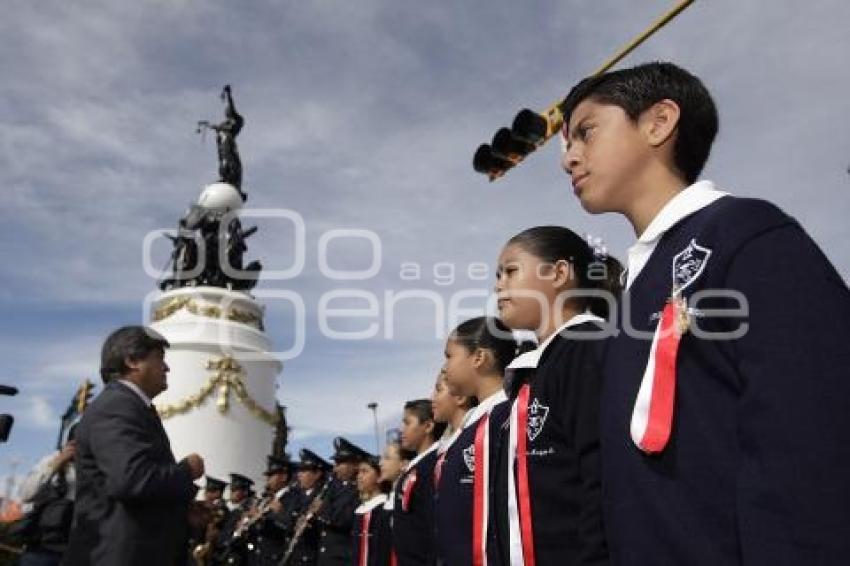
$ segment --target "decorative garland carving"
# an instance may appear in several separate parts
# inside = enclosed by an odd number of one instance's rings
[[[234,393],[237,399],[256,417],[273,426],[277,425],[280,418],[279,412],[271,412],[266,410],[253,399],[248,392],[243,379],[245,374],[243,368],[230,356],[217,360],[209,360],[205,368],[214,372],[197,393],[173,404],[155,406],[162,419],[166,419],[177,414],[183,414],[201,406],[212,394],[218,387],[218,397],[216,403],[218,410],[221,414],[226,414],[229,409],[230,392]]]
[[[153,321],[157,322],[169,317],[175,313],[183,309],[192,314],[212,318],[222,318],[222,313],[226,319],[248,325],[260,330],[264,330],[262,318],[248,311],[232,307],[223,313],[221,307],[214,305],[201,305],[192,298],[184,296],[182,297],[174,297],[155,310],[153,314]]]

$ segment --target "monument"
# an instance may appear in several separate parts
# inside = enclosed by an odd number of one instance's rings
[[[282,370],[282,363],[269,353],[272,349],[264,327],[264,306],[250,294],[259,279],[261,264],[256,259],[243,267],[243,256],[247,249],[246,241],[258,228],[243,229],[238,213],[248,198],[242,187],[242,166],[235,140],[245,121],[235,108],[230,85],[224,87],[221,96],[225,104],[225,121],[216,125],[206,121],[198,122],[198,133],[211,129],[216,132],[219,166],[219,180],[204,187],[198,199],[179,221],[176,233],[172,236],[171,274],[159,283],[161,294],[152,306],[151,325],[172,344],[165,359],[170,368],[168,389],[157,397],[156,406],[178,459],[191,452],[198,452],[205,458],[207,474],[218,477],[238,472],[260,482],[268,453],[281,453],[283,447],[273,446],[273,439],[285,438],[286,427],[283,410],[276,402],[276,377]]]

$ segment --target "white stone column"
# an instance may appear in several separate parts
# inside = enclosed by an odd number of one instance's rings
[[[247,294],[216,287],[184,287],[163,293],[152,307],[151,326],[168,340],[171,346],[165,356],[169,366],[168,389],[156,398],[155,403],[159,410],[175,456],[178,460],[192,452],[200,453],[205,461],[207,474],[224,479],[231,473],[239,473],[255,480],[257,489],[262,489],[262,475],[275,431],[276,407],[276,377],[282,370],[282,362],[270,355],[271,344],[263,329],[264,306]]]

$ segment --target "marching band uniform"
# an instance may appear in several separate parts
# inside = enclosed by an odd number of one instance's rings
[[[231,473],[230,491],[241,489],[249,491],[250,495],[235,505],[230,505],[230,510],[222,525],[219,535],[213,560],[213,564],[228,564],[241,563],[246,559],[247,551],[244,547],[244,540],[236,540],[234,534],[244,514],[256,505],[256,499],[252,490],[254,482],[245,476],[235,473]]]
[[[283,557],[294,528],[294,513],[299,512],[303,507],[303,494],[296,482],[290,481],[282,488],[270,495],[273,500],[280,502],[281,506],[281,512],[268,511],[259,521],[253,534],[253,563],[264,566],[277,566]],[[292,478],[293,467],[288,460],[269,456],[265,476],[285,472],[288,478]]]
[[[438,443],[434,443],[430,448],[415,457],[401,476],[394,494],[392,521],[393,541],[393,550],[398,566],[432,566],[436,561],[434,522],[434,469],[437,457]]]
[[[360,505],[355,511],[353,534],[353,549],[352,556],[354,560],[350,563],[356,566],[386,566],[390,564],[390,548],[389,541],[384,534],[390,517],[384,507],[388,498],[386,494],[379,494]]]
[[[489,453],[488,439],[489,415],[492,408],[508,400],[504,391],[500,391],[481,402],[467,413],[461,427],[444,446],[440,447],[435,468],[435,517],[438,564],[451,565],[482,565],[480,558],[484,555],[486,512],[486,501],[488,497]]]
[[[491,414],[491,420],[499,419],[490,430],[492,434],[491,505],[488,532],[493,538],[488,545],[488,563],[508,566],[608,564],[601,512],[598,423],[599,392],[601,387],[599,360],[601,319],[589,313],[574,316],[536,349],[518,356],[506,369],[506,386],[510,400],[508,413],[504,410]],[[567,334],[581,335],[582,339],[568,339]]]
[[[320,533],[319,566],[348,566],[352,562],[351,549],[351,539],[354,520],[354,513],[359,504],[359,495],[354,481],[346,479],[333,478],[327,494],[326,502],[317,518],[321,528]],[[332,459],[336,462],[360,462],[370,457],[367,452],[341,437],[337,437],[334,441],[335,453]]]
[[[606,519],[614,561],[618,564],[761,565],[846,564],[850,553],[850,378],[850,293],[837,272],[797,222],[766,201],[729,197],[703,180],[678,193],[659,213],[629,252],[628,285],[619,327],[634,330],[620,332],[610,343],[605,357],[601,423]],[[698,302],[697,293],[718,289],[741,293],[738,297],[716,295]],[[704,332],[733,332],[745,328],[743,335],[713,340]],[[729,312],[745,301],[748,307],[747,317]],[[635,329],[653,339],[635,337]],[[724,315],[710,309],[728,309]]]
[[[313,451],[303,448],[300,452],[300,469],[322,470],[324,475],[320,481],[309,490],[304,491],[301,500],[301,508],[297,510],[293,529],[297,526],[299,520],[316,502],[320,496],[322,501],[326,503],[326,494],[330,487],[328,482],[333,481],[327,477],[332,469],[331,464],[320,457]],[[315,515],[308,523],[300,538],[296,541],[292,555],[288,564],[297,565],[316,565],[319,556],[321,527]]]
[[[202,545],[206,554],[214,551],[214,546],[218,538],[222,526],[229,513],[223,494],[228,482],[209,476],[205,476],[204,501],[200,503],[208,508],[211,512],[211,517],[207,523],[198,527],[197,530],[190,529],[190,536],[188,542],[188,563],[193,566],[197,563],[193,553]],[[209,494],[219,494],[214,499],[210,499]]]

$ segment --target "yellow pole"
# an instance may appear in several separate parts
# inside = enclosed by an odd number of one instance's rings
[[[593,74],[594,76],[604,73],[629,54],[643,42],[665,25],[690,5],[692,4],[694,0],[684,0],[659,18],[647,29],[598,68]]]
[[[684,0],[659,18],[648,28],[608,60],[593,73],[594,76],[604,73],[625,57],[647,39],[694,2],[694,0]],[[559,100],[540,114],[547,122],[547,130],[545,138],[540,145],[559,132],[563,125],[563,115],[560,107],[563,100]]]

